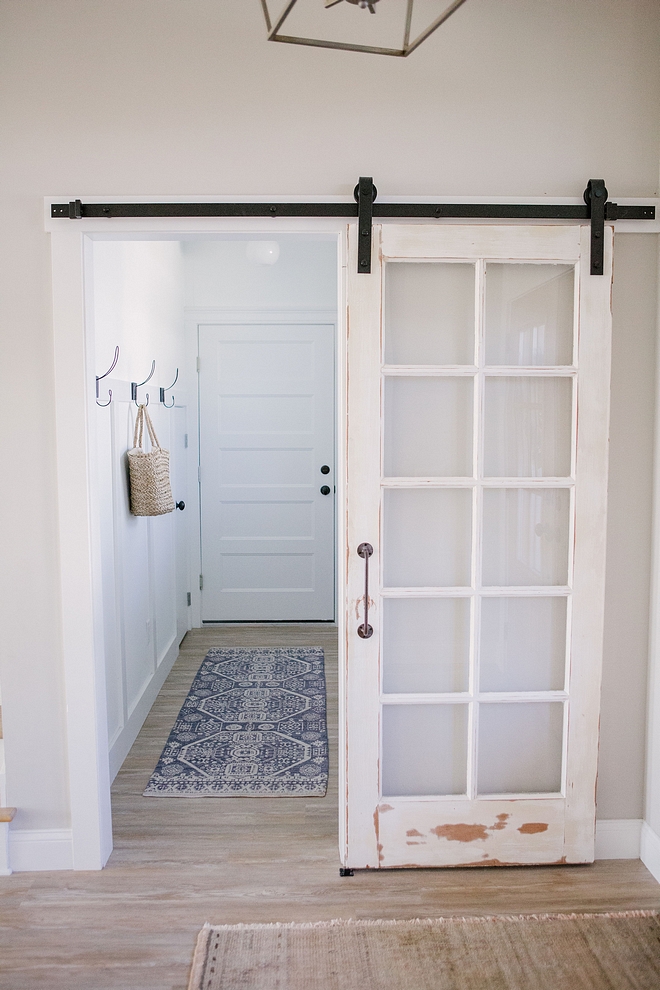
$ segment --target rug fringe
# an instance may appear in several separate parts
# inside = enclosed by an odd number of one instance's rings
[[[609,912],[537,913],[510,915],[499,915],[445,916],[437,918],[393,919],[344,919],[338,918],[324,921],[308,922],[240,923],[211,926],[212,931],[280,929],[301,929],[328,928],[342,926],[367,927],[406,925],[443,925],[457,922],[464,923],[494,922],[505,921],[517,922],[533,920],[571,920],[605,918],[627,918],[658,917],[660,914],[657,910],[645,909]]]
[[[188,990],[196,990],[200,987],[206,965],[208,944],[212,934],[213,929],[209,922],[206,922],[198,934],[196,941],[193,958],[193,962],[188,985]]]

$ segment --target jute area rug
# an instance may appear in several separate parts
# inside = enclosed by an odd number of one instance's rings
[[[312,924],[207,926],[199,933],[188,990],[658,990],[660,986],[660,916],[653,912],[638,911],[614,914],[557,915],[397,921],[335,921]]]

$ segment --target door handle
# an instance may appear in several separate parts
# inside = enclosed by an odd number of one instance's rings
[[[326,464],[325,464],[321,466],[320,471],[322,474],[326,475],[330,473],[330,467]]]
[[[365,542],[360,544],[357,549],[357,554],[365,560],[365,581],[364,604],[364,622],[358,626],[357,632],[360,638],[367,639],[371,637],[373,633],[373,628],[368,622],[369,598],[369,559],[373,552],[373,548],[370,544]]]
[[[185,502],[182,500],[178,502],[176,502],[176,508],[183,511],[185,508]]]
[[[325,485],[322,485],[320,489],[320,493],[325,496],[329,495],[331,490],[329,486]]]

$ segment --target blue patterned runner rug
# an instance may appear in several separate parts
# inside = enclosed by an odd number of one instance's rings
[[[197,797],[216,796],[283,796],[325,796],[328,778],[328,744],[326,720],[326,692],[323,649],[316,647],[280,649],[213,648],[206,656],[194,680],[143,796]]]

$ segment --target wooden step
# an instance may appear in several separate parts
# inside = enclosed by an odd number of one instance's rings
[[[13,807],[0,807],[0,823],[7,823],[12,821],[16,813],[17,809]]]

